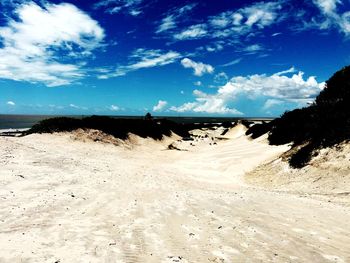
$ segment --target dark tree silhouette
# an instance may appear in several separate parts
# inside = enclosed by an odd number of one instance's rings
[[[289,162],[292,167],[299,168],[305,166],[319,149],[324,147],[333,146],[342,142],[350,139],[350,66],[347,66],[334,74],[326,83],[325,87],[320,93],[313,104],[308,107],[303,108],[284,113],[281,117],[274,120],[271,123],[260,126],[254,126],[246,132],[256,137],[262,133],[269,131],[269,142],[273,145],[279,145],[287,143],[292,143],[295,150],[298,149],[291,157]]]
[[[153,120],[153,116],[148,112],[145,116],[145,120]]]

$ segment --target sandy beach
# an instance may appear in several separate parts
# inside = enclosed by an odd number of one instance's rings
[[[199,131],[193,133],[200,137],[193,141],[181,142],[174,136],[158,141],[131,136],[130,141],[95,142],[78,134],[36,134],[23,137],[0,137],[0,177],[0,262],[212,262],[350,262],[350,206],[325,195],[321,198],[314,197],[296,183],[279,189],[273,174],[260,180],[254,178],[263,171],[262,165],[269,163],[290,148],[286,146],[269,146],[264,137],[253,141],[244,135],[244,126],[238,125],[227,133],[222,140],[211,139],[212,134],[206,137]],[[173,142],[179,150],[168,150],[167,146]],[[271,172],[278,173],[275,165]]]

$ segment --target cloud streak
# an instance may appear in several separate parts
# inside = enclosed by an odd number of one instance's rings
[[[184,6],[180,8],[176,8],[167,12],[166,16],[163,18],[159,24],[158,28],[156,31],[157,34],[166,32],[167,31],[177,28],[178,25],[177,24],[179,19],[194,8],[197,4],[193,3],[194,4],[189,4]]]
[[[282,20],[283,16],[278,16],[278,12],[283,8],[279,1],[269,2],[260,2],[232,11],[226,11],[214,16],[209,17],[205,23],[191,25],[177,33],[173,34],[173,39],[178,41],[205,38],[213,38],[217,39],[224,38],[236,38],[254,32],[254,33]]]
[[[96,9],[104,9],[106,13],[113,14],[117,14],[117,13],[126,11],[126,13],[132,16],[137,16],[141,14],[142,12],[141,5],[143,2],[143,0],[102,0],[95,3],[93,7]]]
[[[114,71],[103,74],[98,77],[101,79],[106,79],[112,77],[116,77],[123,76],[130,72],[136,71],[142,69],[149,68],[158,67],[170,64],[176,62],[180,57],[181,59],[181,54],[177,52],[173,51],[164,52],[160,49],[155,50],[138,49],[133,52],[129,58],[134,61],[127,65],[117,67]]]

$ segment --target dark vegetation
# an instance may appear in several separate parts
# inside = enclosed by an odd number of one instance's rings
[[[221,136],[227,135],[226,134],[229,130],[237,125],[237,122],[231,123],[233,122],[224,122],[220,125],[226,129],[221,133]]]
[[[159,141],[164,136],[170,136],[172,132],[184,137],[188,137],[189,135],[187,128],[183,125],[164,119],[153,120],[149,114],[143,119],[120,119],[104,116],[93,116],[80,119],[77,118],[63,117],[52,118],[44,120],[33,126],[26,134],[37,133],[69,132],[79,128],[86,129],[96,129],[120,139],[127,139],[129,132],[144,138],[149,137]]]
[[[92,129],[99,130],[105,133],[124,140],[128,138],[128,133],[132,133],[144,138],[149,137],[159,141],[164,136],[170,136],[172,131],[185,139],[187,138],[193,140],[188,131],[195,129],[200,129],[205,128],[210,129],[218,124],[212,123],[185,123],[187,124],[178,123],[165,119],[157,119],[152,117],[148,112],[143,119],[125,119],[102,116],[94,116],[82,118],[63,117],[59,117],[43,120],[36,124],[29,130],[24,135],[35,133],[69,132],[80,128],[85,129]],[[233,127],[231,122],[224,123],[224,124],[225,127]]]
[[[300,168],[306,165],[319,149],[326,147],[333,146],[350,139],[350,65],[337,72],[326,82],[326,86],[317,97],[313,104],[304,108],[286,112],[280,117],[272,121],[254,125],[248,121],[241,121],[242,124],[249,128],[246,134],[256,138],[268,132],[269,133],[268,140],[271,145],[280,145],[288,143],[292,143],[293,148],[289,160],[289,164],[295,168]],[[26,134],[35,133],[47,133],[67,131],[71,131],[80,128],[95,129],[100,130],[117,138],[124,139],[128,138],[128,133],[132,133],[142,137],[150,137],[157,140],[161,139],[164,135],[168,136],[173,132],[185,138],[190,138],[189,130],[205,128],[210,129],[218,124],[212,123],[202,123],[198,124],[192,123],[185,124],[178,123],[165,119],[157,119],[148,114],[142,119],[116,119],[111,117],[97,116],[87,117],[80,119],[76,118],[60,117],[44,120],[32,127]],[[232,122],[222,123],[227,130],[233,126]]]
[[[255,139],[265,134],[270,131],[273,123],[273,121],[269,122],[263,122],[260,124],[256,124],[248,128],[247,132],[246,130],[246,135],[251,135],[252,138]]]
[[[308,107],[287,112],[280,117],[268,123],[258,124],[251,127],[246,133],[256,138],[269,131],[268,141],[272,145],[279,145],[288,143],[292,143],[294,150],[289,160],[289,164],[295,168],[300,168],[308,164],[310,160],[317,152],[321,148],[333,146],[350,139],[350,65],[337,72],[326,82],[326,86],[318,96],[313,104]]]
[[[249,129],[254,123],[254,122],[247,120],[241,120],[240,123],[244,126]]]
[[[189,139],[193,140],[190,136],[189,131],[194,129],[209,128],[209,129],[218,124],[212,123],[178,123],[165,119],[157,119],[152,117],[148,112],[143,119],[125,119],[102,116],[94,116],[82,118],[61,117],[52,118],[40,121],[24,134],[25,135],[37,133],[69,132],[80,128],[85,129],[96,129],[120,139],[127,139],[129,132],[144,138],[149,137],[159,141],[164,136],[170,136],[172,131],[185,139]],[[223,124],[226,127],[232,127],[232,122],[227,122]]]

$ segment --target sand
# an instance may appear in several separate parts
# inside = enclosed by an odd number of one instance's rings
[[[244,176],[248,172],[253,173],[258,165],[276,159],[288,146],[273,147],[266,144],[266,137],[253,141],[243,135],[244,128],[238,127],[228,133],[227,138],[218,139],[210,136],[190,142],[181,142],[175,137],[159,142],[134,136],[126,143],[93,142],[91,138],[68,134],[32,135],[21,138],[0,137],[0,262],[204,262],[350,262],[350,212],[348,206],[289,192],[276,191],[248,184]],[[180,150],[167,150],[167,146],[175,140]]]
[[[318,152],[318,155],[311,160],[308,165],[300,169],[294,169],[290,168],[287,162],[283,158],[279,158],[270,162],[261,164],[253,170],[245,174],[245,181],[257,187],[262,187],[271,190],[277,190],[296,194],[300,194],[312,196],[313,198],[325,200],[332,202],[337,202],[350,207],[350,142],[345,142],[335,146],[322,149]]]

